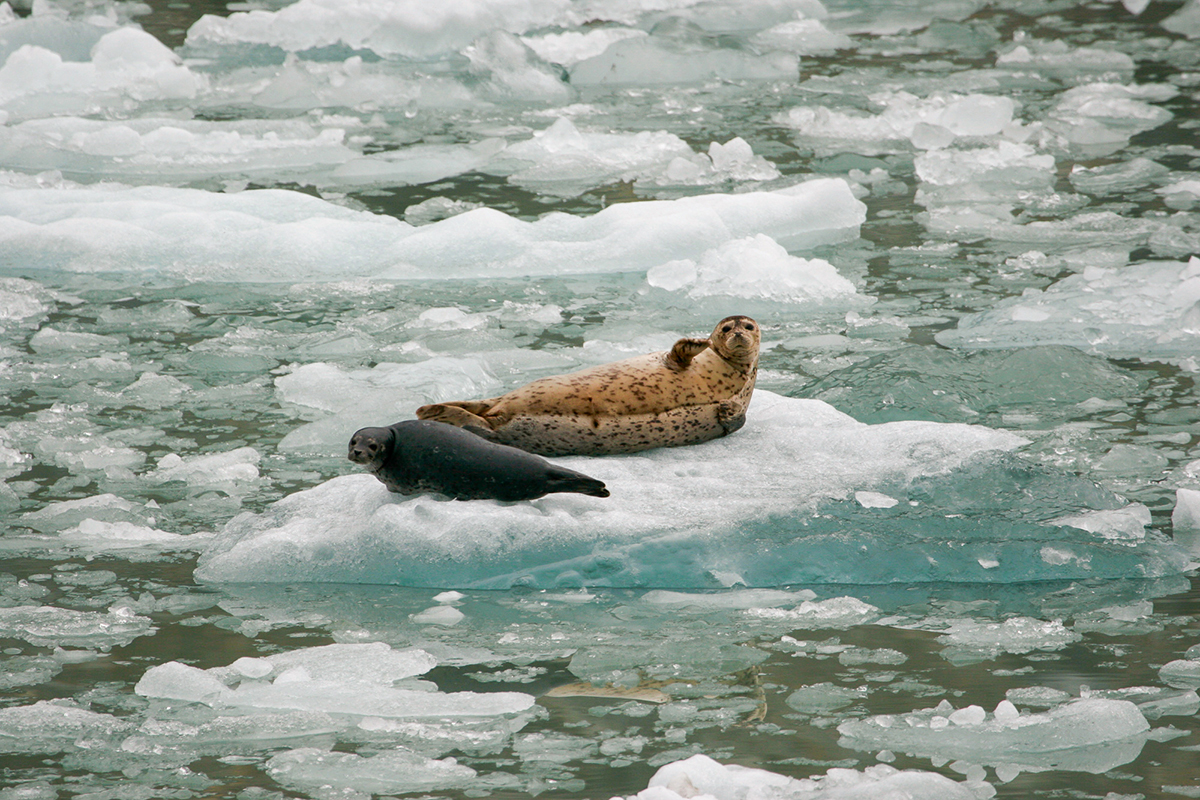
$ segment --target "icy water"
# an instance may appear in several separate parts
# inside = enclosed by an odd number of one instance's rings
[[[643,797],[916,798],[1200,798],[1200,409],[1200,148],[1200,5],[1156,2],[712,0],[172,3],[42,0],[0,9],[0,550],[0,798],[96,798]],[[396,497],[344,459],[351,431],[408,418],[424,402],[493,396],[535,378],[661,349],[733,313],[752,314],[764,328],[758,386],[745,429],[709,444],[622,457],[558,459],[608,483],[611,498],[557,495],[522,504]]]

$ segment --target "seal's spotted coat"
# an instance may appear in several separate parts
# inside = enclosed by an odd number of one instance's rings
[[[419,419],[435,420],[471,429],[491,440],[547,456],[630,453],[658,447],[694,444],[732,433],[743,426],[756,379],[760,335],[758,323],[745,315],[723,318],[708,339],[679,339],[669,352],[644,355],[564,375],[540,379],[499,397],[476,401],[457,401],[423,406],[416,411]]]

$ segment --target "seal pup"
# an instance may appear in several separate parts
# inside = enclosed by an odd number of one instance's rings
[[[499,397],[475,401],[455,401],[422,406],[415,411],[419,419],[438,421],[465,428],[491,440],[545,456],[621,454],[661,447],[694,444],[729,434],[743,426],[756,379],[760,334],[759,326],[751,317],[736,315],[721,320],[707,339],[682,338],[669,351],[648,354],[567,374],[539,379]]]
[[[516,448],[490,442],[468,431],[430,421],[405,421],[385,427],[365,427],[354,433],[349,442],[348,459],[365,466],[391,491],[402,494],[439,493],[458,500],[491,499],[507,501],[530,500],[552,493],[571,492],[606,498],[610,494],[603,482],[577,472],[554,465],[539,457]]]

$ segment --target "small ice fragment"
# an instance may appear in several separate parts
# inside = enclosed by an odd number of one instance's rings
[[[969,726],[981,724],[986,718],[986,711],[981,707],[977,705],[971,705],[955,711],[949,717],[950,722],[960,726]]]
[[[465,614],[452,606],[442,605],[432,607],[412,615],[411,619],[415,622],[421,624],[434,624],[448,627],[456,625],[465,619]]]
[[[899,501],[891,496],[877,492],[865,491],[857,491],[854,495],[855,500],[864,508],[890,508],[896,506]]]

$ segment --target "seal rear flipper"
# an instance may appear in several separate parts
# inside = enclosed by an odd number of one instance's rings
[[[710,344],[708,339],[682,338],[675,343],[666,357],[666,363],[669,368],[678,371],[687,369],[693,358],[708,348]]]
[[[491,404],[486,401],[465,401],[459,402],[432,404],[419,407],[415,412],[419,420],[427,420],[440,422],[461,427],[467,427],[471,426],[491,431],[492,427],[481,414],[491,408]]]

